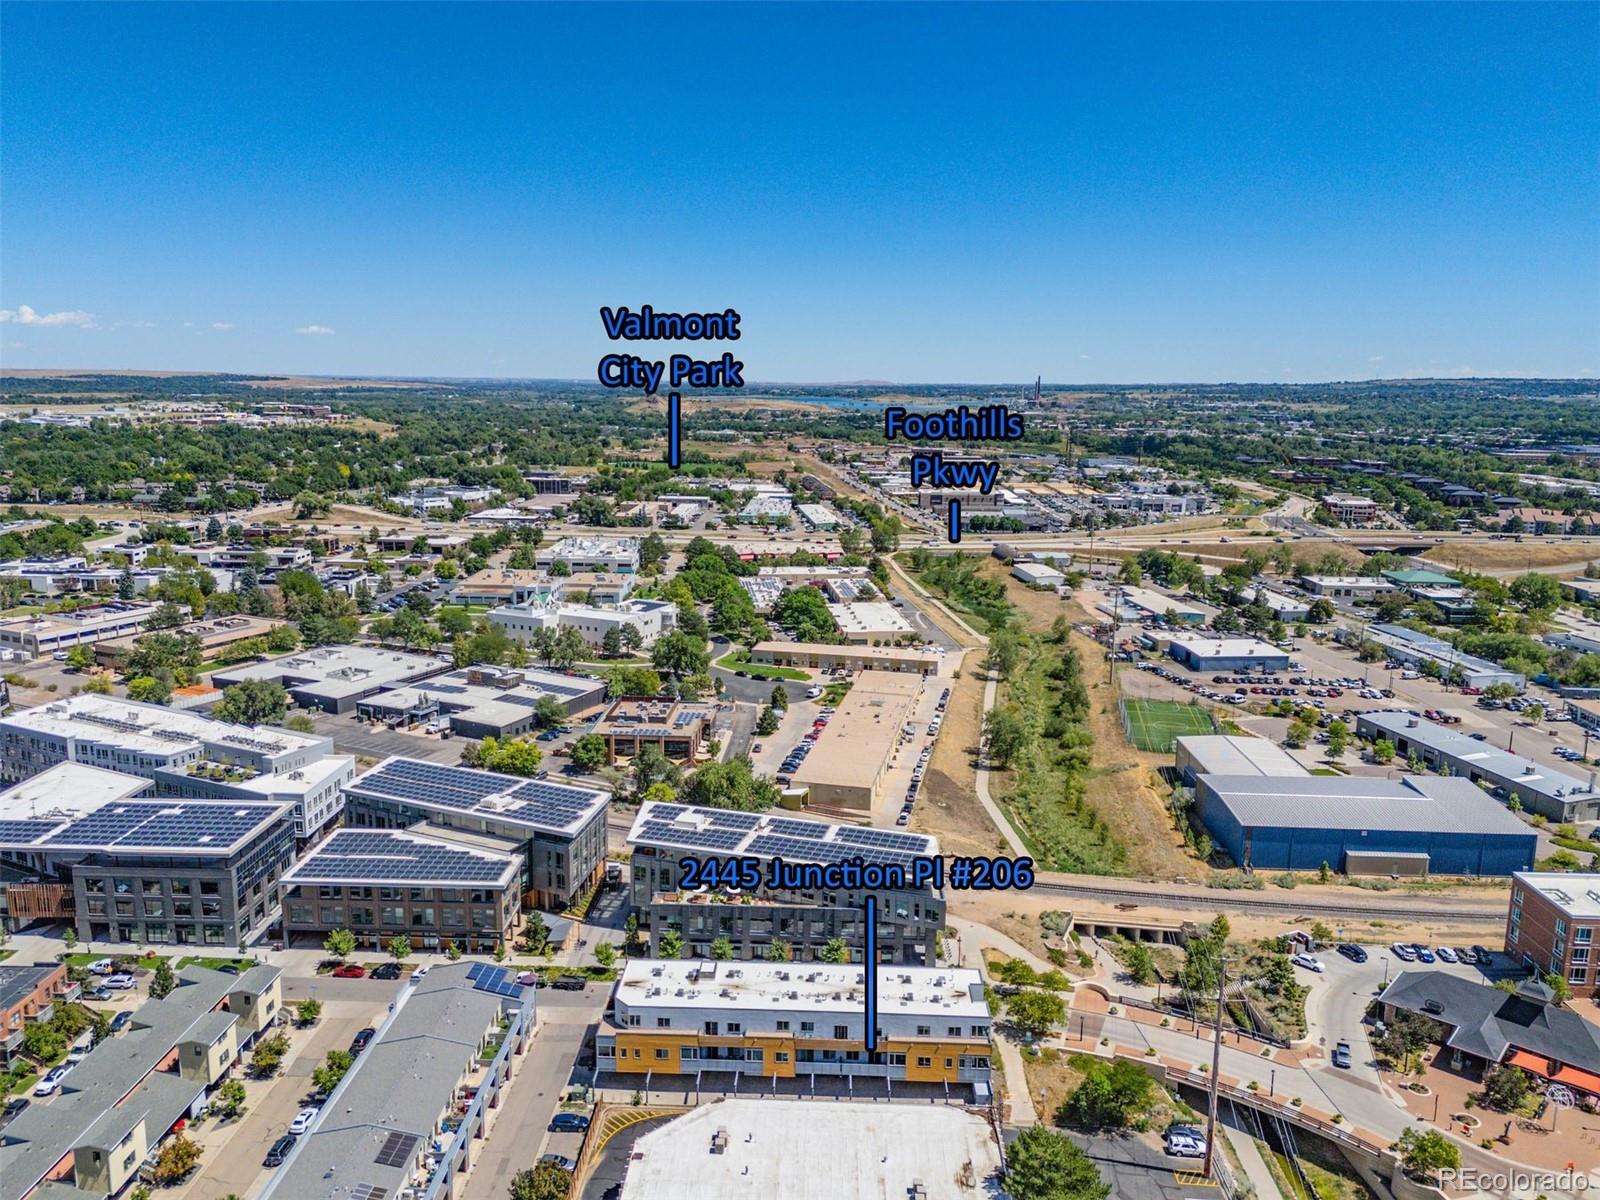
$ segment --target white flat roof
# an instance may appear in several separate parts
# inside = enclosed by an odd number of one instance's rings
[[[3,719],[5,724],[63,737],[75,737],[164,756],[184,747],[185,741],[226,743],[230,739],[249,739],[257,750],[272,744],[271,754],[316,746],[322,739],[275,727],[255,727],[236,725],[178,710],[90,693],[82,693],[16,712]]]
[[[1562,910],[1569,917],[1585,919],[1600,919],[1600,873],[1530,872],[1515,872],[1514,879],[1539,893]]]
[[[830,603],[826,606],[841,631],[847,633],[861,633],[882,632],[895,633],[910,632],[912,627],[900,612],[890,603],[878,601],[843,604]]]
[[[635,1008],[718,1008],[730,1011],[756,1011],[863,1014],[865,1001],[865,966],[706,960],[635,959],[628,962],[614,992],[618,1000]],[[922,1014],[938,1013],[990,1022],[990,1012],[984,999],[981,974],[973,968],[937,968],[880,964],[877,969],[879,1013]]]
[[[1124,603],[1156,616],[1160,616],[1170,609],[1182,615],[1193,614],[1205,614],[1203,610],[1176,598],[1141,587],[1125,586],[1120,589]],[[1114,599],[1116,589],[1111,589],[1109,595]]]
[[[152,786],[150,780],[83,764],[68,761],[60,763],[21,782],[0,794],[0,820],[22,820],[59,815],[77,816],[95,811],[106,804],[134,796]]]
[[[1271,777],[1305,777],[1310,773],[1277,744],[1264,738],[1223,735],[1196,735],[1176,738],[1176,748],[1188,754],[1200,774],[1234,775],[1255,775]]]
[[[1224,638],[1211,634],[1177,631],[1165,635],[1168,641],[1190,650],[1198,656],[1204,658],[1230,657],[1287,658],[1288,652],[1255,638]]]
[[[1001,1168],[999,1151],[986,1120],[977,1115],[952,1106],[768,1099],[727,1099],[701,1106],[643,1135],[635,1144],[622,1191],[622,1200],[858,1200],[900,1200],[920,1181],[928,1200],[978,1200],[992,1193],[990,1180]],[[728,1143],[723,1153],[710,1154],[711,1138],[726,1129]],[[971,1187],[961,1183],[970,1168]]]

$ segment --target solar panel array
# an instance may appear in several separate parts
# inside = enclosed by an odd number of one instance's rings
[[[496,995],[508,997],[520,997],[523,987],[507,969],[482,963],[475,963],[468,969],[468,979],[472,982],[474,989]]]
[[[914,854],[924,852],[928,840],[923,836],[870,828],[854,827],[842,827],[838,834],[838,840],[856,845],[899,850]]]
[[[630,839],[646,844],[685,849],[721,856],[744,854],[784,858],[813,863],[830,863],[857,857],[867,862],[900,864],[908,869],[914,856],[936,853],[936,843],[927,836],[862,827],[840,825],[791,817],[671,804],[656,803],[645,806]]]
[[[340,829],[293,867],[290,878],[301,883],[350,879],[407,882],[439,881],[451,884],[492,883],[503,877],[509,864],[505,860],[446,844],[386,831]]]
[[[766,827],[774,834],[817,840],[825,839],[828,835],[829,827],[815,822],[783,818],[771,818]]]
[[[388,1188],[368,1183],[359,1183],[351,1190],[351,1200],[384,1200],[388,1193]]]
[[[587,814],[606,804],[604,794],[586,789],[409,759],[392,759],[358,779],[349,787],[352,792],[379,796],[424,806],[464,811],[479,810],[484,816],[505,818],[551,830],[565,830]],[[505,797],[510,803],[482,809],[483,801],[496,796]]]
[[[0,844],[9,845],[20,845],[31,844],[63,824],[62,820],[30,819],[0,820]]]
[[[909,869],[915,854],[881,847],[846,844],[835,841],[823,841],[765,833],[752,839],[748,848],[750,853],[812,863],[830,863],[859,857],[866,862],[901,865]]]
[[[225,849],[277,814],[277,805],[230,801],[141,801],[114,803],[56,828],[54,832],[36,842],[46,848],[90,846],[97,848]]]
[[[388,1167],[403,1167],[414,1157],[416,1147],[420,1140],[417,1135],[403,1132],[391,1131],[378,1151],[374,1161],[378,1165]]]
[[[645,840],[692,849],[715,851],[732,851],[745,839],[746,831],[719,828],[703,829],[693,825],[656,821],[646,821],[639,832]]]

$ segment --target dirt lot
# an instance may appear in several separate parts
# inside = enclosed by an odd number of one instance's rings
[[[1591,542],[1543,541],[1530,539],[1522,543],[1508,542],[1447,543],[1431,548],[1422,557],[1448,567],[1486,571],[1521,571],[1543,568],[1582,570],[1587,563],[1600,557],[1600,549]]]
[[[952,685],[951,697],[909,828],[936,836],[946,854],[990,854],[1007,849],[1005,844],[976,797],[975,762],[982,725],[981,713],[983,686],[981,673],[971,667],[976,651],[969,654],[968,667]]]

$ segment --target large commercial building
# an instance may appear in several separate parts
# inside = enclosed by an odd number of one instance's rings
[[[367,949],[383,949],[394,937],[404,935],[418,948],[435,951],[448,942],[467,952],[484,952],[510,943],[519,917],[523,861],[516,841],[420,823],[408,830],[340,829],[309,851],[281,879],[285,940],[321,944],[328,931],[348,928]]]
[[[586,570],[631,573],[638,572],[640,539],[578,536],[563,538],[550,545],[544,546],[537,551],[536,564],[547,572],[556,561],[563,562],[574,571]]]
[[[1271,644],[1254,638],[1228,637],[1174,631],[1163,636],[1170,657],[1190,670],[1232,672],[1259,671],[1282,671],[1287,669],[1291,655]]]
[[[629,961],[613,991],[611,1014],[600,1026],[596,1044],[600,1070],[635,1076],[734,1074],[755,1080],[847,1075],[884,1081],[891,1093],[896,1082],[968,1087],[986,1101],[990,1085],[991,1020],[980,973],[974,969],[642,959]],[[867,970],[876,970],[878,1049],[865,1050],[865,983]]]
[[[350,826],[383,829],[406,829],[425,821],[440,828],[493,835],[514,844],[522,864],[519,885],[523,905],[561,910],[602,875],[606,852],[606,816],[610,799],[606,793],[540,779],[529,779],[393,756],[346,786],[346,819]]]
[[[600,678],[532,669],[479,665],[439,675],[412,685],[378,693],[359,701],[356,712],[364,719],[385,722],[392,727],[447,719],[453,732],[466,737],[514,737],[531,731],[536,726],[536,705],[548,696],[570,717],[599,705],[605,699],[606,683]]]
[[[127,636],[142,631],[159,607],[151,602],[115,601],[107,604],[46,615],[14,618],[0,622],[0,649],[31,658],[52,654],[79,645],[90,645],[103,640]]]
[[[862,903],[868,894],[877,899],[876,941],[881,963],[935,963],[935,943],[946,922],[943,896],[930,886],[869,892],[801,893],[763,888],[737,893],[681,889],[678,864],[685,854],[718,861],[741,856],[809,863],[830,863],[858,858],[871,862],[906,862],[911,856],[938,856],[938,843],[930,836],[800,819],[779,810],[760,814],[649,802],[642,807],[627,839],[632,848],[631,903],[650,939],[652,953],[660,953],[662,936],[670,931],[680,937],[689,956],[710,958],[712,942],[726,937],[738,958],[763,959],[775,942],[786,943],[794,962],[813,960],[834,938],[845,942],[858,962],[866,949]]]
[[[663,634],[676,627],[677,605],[666,600],[630,600],[613,607],[538,601],[517,605],[506,605],[489,610],[488,620],[516,641],[529,642],[539,630],[576,629],[591,650],[604,650],[606,636],[613,631],[621,632],[630,628],[636,633],[640,647],[649,647]]]
[[[1483,688],[1505,683],[1521,691],[1526,685],[1525,675],[1464,653],[1448,642],[1399,625],[1375,623],[1364,632],[1363,638],[1380,646],[1392,661],[1414,666],[1433,665],[1444,679],[1458,678],[1463,686]],[[1351,641],[1359,636],[1352,632],[1341,630],[1341,640]]]
[[[1165,619],[1171,614],[1175,625],[1201,625],[1208,619],[1207,611],[1173,597],[1141,587],[1123,586],[1113,590],[1108,600],[1096,605],[1100,610],[1118,619],[1139,621]],[[1121,601],[1120,608],[1117,603],[1119,596]]]
[[[1382,578],[1365,576],[1307,576],[1300,579],[1301,586],[1317,596],[1350,601],[1369,601],[1396,591],[1393,584]]]
[[[1302,621],[1309,617],[1310,603],[1303,598],[1290,596],[1258,585],[1253,585],[1240,591],[1239,598],[1249,604],[1259,604],[1268,609],[1276,620],[1287,622]]]
[[[593,733],[605,739],[609,763],[615,764],[620,760],[630,760],[648,746],[658,749],[668,760],[691,765],[698,760],[704,743],[709,739],[715,712],[715,705],[652,697],[624,697],[618,699],[592,729]]]
[[[893,604],[882,601],[847,603],[829,603],[827,607],[845,641],[854,644],[887,644],[914,633],[912,626]]]
[[[412,683],[441,673],[451,666],[449,658],[407,653],[373,646],[343,645],[317,647],[263,662],[220,670],[212,674],[212,683],[223,688],[248,680],[265,680],[281,684],[298,706],[334,713],[352,713],[360,701],[380,691]]]
[[[647,1132],[633,1144],[620,1200],[812,1200],[875,1197],[927,1200],[974,1200],[986,1194],[1002,1170],[1000,1144],[983,1114],[950,1105],[896,1105],[857,1101],[825,1102],[768,1097],[729,1098],[702,1105]]]
[[[1258,776],[1280,778],[1306,777],[1311,774],[1275,742],[1261,737],[1221,735],[1182,736],[1175,740],[1175,765],[1181,776],[1191,785],[1201,775],[1240,776]]]
[[[241,1056],[280,1014],[282,1002],[279,968],[255,965],[238,976],[192,965],[177,972],[177,986],[166,998],[143,1003],[124,1032],[99,1042],[62,1082],[59,1092],[48,1104],[35,1103],[7,1125],[0,1140],[0,1200],[97,1200],[126,1194],[144,1162],[182,1120],[193,1120]]]
[[[1519,872],[1513,876],[1505,944],[1506,954],[1541,974],[1556,974],[1566,979],[1574,995],[1587,998],[1600,994],[1600,873]]]
[[[1353,777],[1230,775],[1198,775],[1195,784],[1196,810],[1215,843],[1244,870],[1315,871],[1324,864],[1349,875],[1508,875],[1533,865],[1537,834],[1466,779],[1417,777],[1399,780]]]
[[[67,763],[48,775],[59,786],[60,800],[41,794],[36,780],[20,803],[11,792],[0,793],[0,860],[7,868],[7,913],[72,921],[81,941],[240,947],[265,930],[277,916],[277,881],[293,860],[296,847],[291,803],[155,799],[136,794],[148,785],[144,779],[120,775],[122,786],[97,778],[116,774]],[[79,796],[84,790],[97,798],[86,804]]]
[[[785,666],[816,670],[886,671],[930,675],[938,673],[944,657],[939,651],[887,646],[852,646],[818,643],[763,641],[751,647],[750,662],[759,664]]]
[[[236,725],[186,712],[86,692],[0,717],[0,785],[23,780],[61,762],[80,763],[154,781],[157,796],[292,804],[296,837],[311,839],[338,816],[341,806],[341,787],[354,776],[354,756],[332,754],[332,739],[273,727]]]
[[[285,623],[279,620],[238,614],[189,623],[167,632],[180,636],[191,636],[197,640],[203,653],[208,657],[229,646],[245,641],[264,637]],[[101,666],[118,668],[138,643],[137,635],[99,641],[94,646],[95,659]]]
[[[899,747],[910,742],[913,732],[908,726],[922,688],[921,676],[892,671],[862,670],[813,746],[812,751],[792,776],[792,786],[806,790],[809,805],[844,816],[869,817]]]
[[[337,1086],[308,1132],[297,1140],[286,1162],[270,1177],[260,1200],[453,1200],[461,1195],[513,1079],[513,1062],[522,1062],[535,1031],[535,989],[517,985],[510,971],[487,964],[462,962],[439,965],[396,996],[394,1011]]]
[[[510,604],[522,604],[535,599],[547,600],[557,593],[556,583],[545,572],[537,570],[491,567],[487,567],[468,576],[457,584],[451,593],[452,602],[466,606],[496,606]]]
[[[1492,787],[1497,798],[1509,802],[1513,795],[1521,808],[1560,824],[1600,819],[1600,795],[1594,774],[1580,778],[1488,744],[1403,711],[1373,712],[1357,715],[1356,735],[1373,740],[1387,739],[1403,759],[1415,753],[1426,765],[1436,770],[1448,769],[1453,776]]]

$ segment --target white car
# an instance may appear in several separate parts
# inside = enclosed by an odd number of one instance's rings
[[[1437,957],[1444,962],[1453,963],[1457,963],[1459,960],[1457,953],[1451,948],[1447,946],[1439,946],[1435,952]]]
[[[108,958],[103,958],[89,963],[87,969],[90,973],[98,975],[107,975],[111,973],[115,963],[115,960]]]
[[[62,1066],[54,1069],[44,1076],[36,1085],[33,1091],[35,1097],[44,1097],[49,1096],[56,1092],[63,1080],[70,1071],[69,1067]]]
[[[1310,954],[1302,952],[1294,955],[1291,960],[1295,965],[1317,973],[1324,973],[1325,967],[1322,961]]]
[[[807,689],[806,696],[807,699],[815,699],[821,696],[823,690],[821,687],[813,685]]]
[[[299,1136],[307,1132],[316,1119],[319,1109],[310,1107],[300,1109],[289,1126],[288,1132],[292,1135]]]
[[[107,977],[104,982],[105,987],[116,990],[132,990],[136,984],[134,978],[131,974],[119,973]]]

